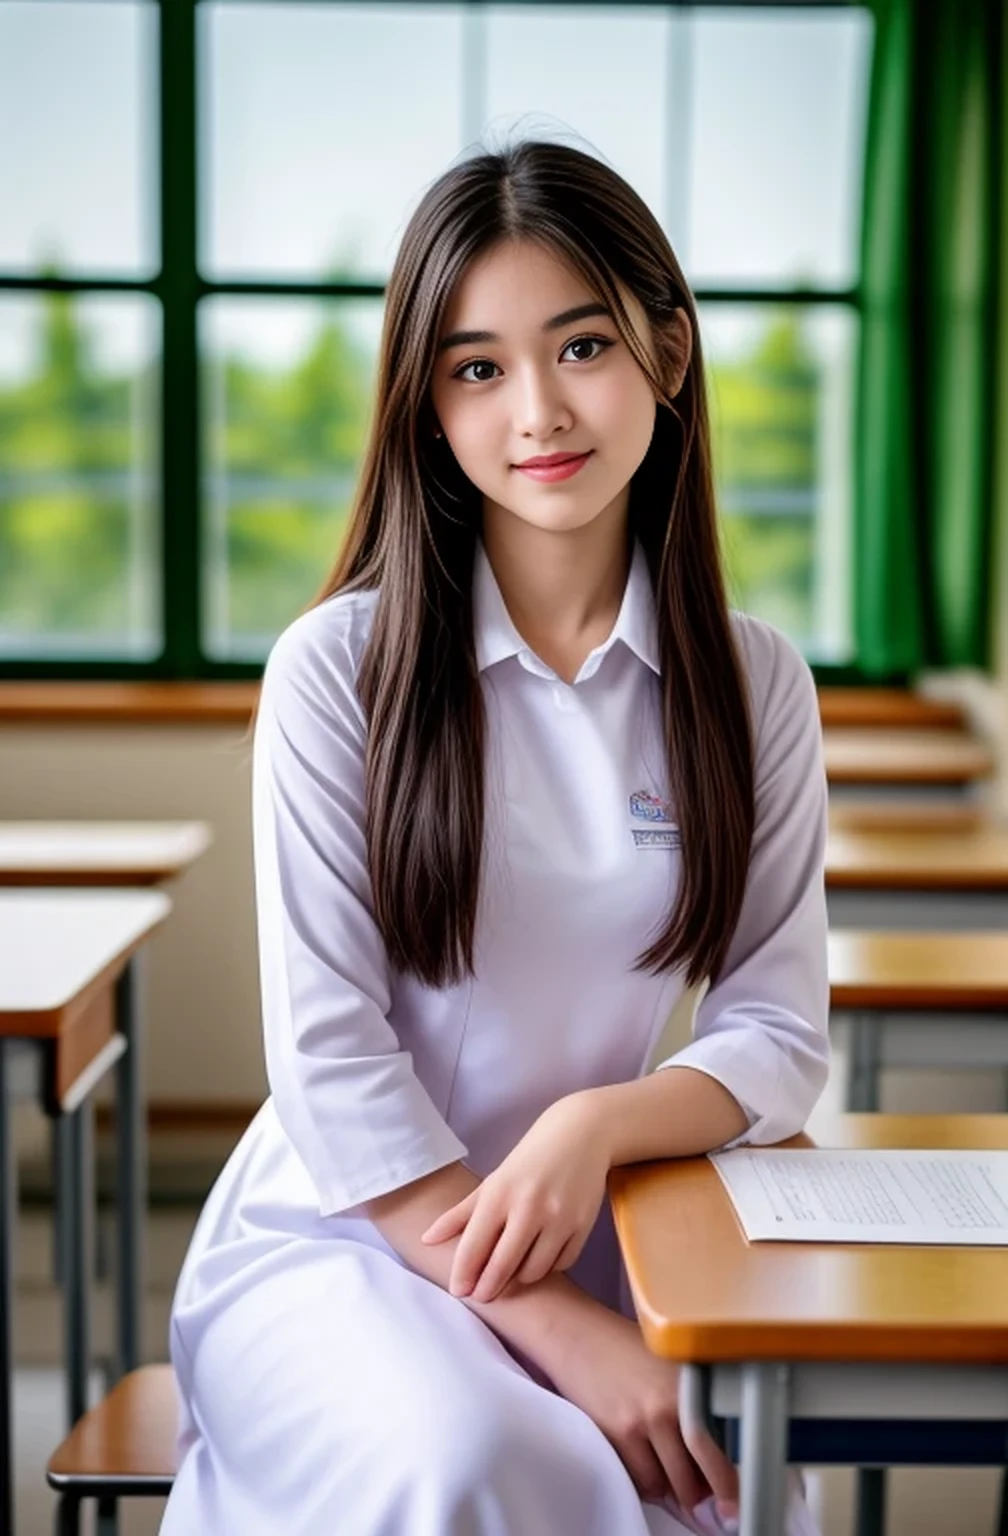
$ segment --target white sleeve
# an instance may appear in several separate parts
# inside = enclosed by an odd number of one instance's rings
[[[356,690],[352,653],[340,626],[311,611],[289,628],[275,645],[265,669],[253,752],[253,831],[260,970],[267,1072],[279,1121],[315,1183],[323,1216],[338,1213],[460,1159],[468,1151],[439,1114],[389,1022],[390,978],[386,950],[374,916],[365,840],[364,759],[367,724]]]
[[[755,785],[756,819],[745,893],[739,919],[721,974],[697,1007],[691,1043],[658,1066],[686,1066],[706,1072],[729,1090],[750,1117],[750,1127],[730,1144],[774,1142],[801,1131],[825,1084],[829,1065],[827,935],[824,866],[827,819],[827,793],[818,702],[811,671],[787,639],[765,624],[745,618],[741,649],[751,668],[756,718]]]

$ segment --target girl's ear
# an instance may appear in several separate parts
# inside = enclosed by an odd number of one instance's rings
[[[662,379],[668,399],[680,393],[691,358],[693,342],[692,328],[686,310],[680,307],[676,309],[667,323],[661,327],[657,337]]]

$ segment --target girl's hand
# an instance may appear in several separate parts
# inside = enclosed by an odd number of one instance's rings
[[[422,1235],[423,1242],[437,1244],[463,1233],[455,1254],[449,1284],[450,1294],[480,1302],[493,1301],[512,1280],[525,1284],[540,1280],[553,1269],[565,1270],[574,1263],[594,1225],[606,1191],[606,1179],[610,1165],[607,1146],[599,1133],[589,1091],[556,1100],[538,1119],[502,1163],[468,1197],[442,1214]]]
[[[586,1412],[614,1446],[642,1498],[657,1503],[671,1494],[688,1513],[713,1492],[721,1516],[738,1517],[739,1482],[737,1470],[705,1429],[698,1428],[687,1442],[680,1424],[678,1405],[678,1366],[649,1352],[637,1324],[610,1309],[588,1306],[574,1336],[559,1341],[545,1365],[558,1392]]]

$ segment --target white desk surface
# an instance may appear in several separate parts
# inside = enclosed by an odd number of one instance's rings
[[[61,880],[71,883],[150,883],[176,875],[201,856],[213,840],[210,827],[204,822],[112,821],[0,821],[0,884]]]
[[[171,899],[159,890],[19,889],[0,891],[0,1026],[16,1017],[49,1015],[67,1006],[120,959],[127,958],[171,910]]]

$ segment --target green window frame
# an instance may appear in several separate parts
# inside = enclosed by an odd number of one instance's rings
[[[0,292],[149,295],[159,304],[162,315],[160,505],[162,546],[161,591],[164,619],[164,652],[150,660],[79,658],[0,658],[0,677],[11,679],[234,680],[259,678],[262,662],[212,659],[201,651],[203,604],[201,560],[202,487],[198,312],[201,301],[218,295],[317,298],[382,298],[384,282],[240,281],[208,280],[199,272],[197,254],[198,153],[197,106],[197,11],[203,0],[157,0],[158,173],[161,244],[161,269],[148,280],[48,278],[0,274]],[[782,306],[845,306],[861,317],[862,299],[860,283],[852,287],[804,289],[696,287],[693,294],[700,305],[766,303]],[[741,5],[754,8],[841,8],[846,0],[741,0]],[[815,664],[813,670],[821,682],[856,683],[864,680],[856,663],[846,666]],[[702,0],[704,9],[730,4],[737,9],[740,0]],[[644,0],[645,4],[668,6],[668,0]],[[624,0],[596,0],[612,8]],[[582,5],[586,0],[558,0]],[[542,0],[520,0],[533,6]]]

